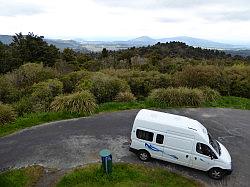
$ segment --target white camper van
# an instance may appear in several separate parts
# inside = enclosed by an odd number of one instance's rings
[[[220,179],[227,174],[231,174],[232,170],[232,166],[230,154],[224,146],[216,140],[212,138],[203,125],[197,121],[186,117],[160,112],[142,109],[137,115],[134,122],[131,134],[131,140],[130,151],[135,152],[142,161],[148,161],[151,157],[162,160],[194,168],[205,171],[208,171],[209,176],[214,179]]]

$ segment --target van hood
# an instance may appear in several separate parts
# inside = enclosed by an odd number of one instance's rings
[[[231,163],[231,157],[228,151],[225,147],[224,145],[219,142],[218,142],[220,146],[221,150],[221,153],[220,157],[223,161],[227,163]]]

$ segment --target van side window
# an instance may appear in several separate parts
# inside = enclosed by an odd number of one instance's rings
[[[151,132],[146,131],[138,129],[137,129],[136,133],[136,137],[139,139],[148,140],[146,141],[151,141],[152,143],[153,139],[153,135],[155,135]]]
[[[161,144],[163,144],[164,136],[160,134],[157,134],[156,139],[156,143]]]
[[[201,143],[197,143],[196,146],[196,151],[201,154],[208,156],[209,156],[212,157],[210,156],[216,157],[216,156],[210,148],[210,147],[205,144]]]

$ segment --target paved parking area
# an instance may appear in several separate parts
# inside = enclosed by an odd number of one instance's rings
[[[62,121],[36,126],[2,138],[0,138],[0,170],[13,167],[21,167],[34,164],[39,164],[49,168],[67,169],[93,162],[99,162],[98,152],[103,148],[107,148],[111,150],[115,161],[136,162],[140,162],[134,154],[128,151],[128,142],[134,118],[139,110],[123,111],[96,115],[91,117]],[[212,186],[250,186],[250,111],[244,110],[206,108],[198,108],[194,109],[175,109],[163,110],[166,112],[182,115],[196,119],[204,125],[212,135],[224,144],[231,154],[234,166],[234,170],[232,174],[221,181],[216,181],[207,177],[205,173],[200,171],[157,160],[147,163],[148,165],[155,166],[165,167],[170,170],[201,180]]]

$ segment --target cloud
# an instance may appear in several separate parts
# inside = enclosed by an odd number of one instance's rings
[[[241,5],[245,7],[246,6],[250,5],[250,1],[248,0],[198,0],[92,0],[95,2],[102,5],[114,7],[120,7],[139,8],[143,8],[141,9],[150,8],[148,9],[161,8],[159,9],[166,8],[194,8],[202,6],[213,6],[221,4],[228,6],[237,5],[237,6]]]
[[[163,23],[176,23],[184,21],[185,20],[180,18],[166,17],[158,17],[154,19],[157,21]]]
[[[245,10],[239,11],[241,10],[231,11],[226,11],[214,13],[202,13],[201,15],[205,20],[210,21],[229,21],[233,22],[244,21],[250,21],[250,8],[249,10]]]
[[[12,1],[3,1],[1,0],[0,3],[0,16],[12,17],[17,16],[23,15],[28,16],[37,14],[45,12],[44,11],[42,7],[37,5],[37,4],[25,2],[17,1],[16,0]]]

